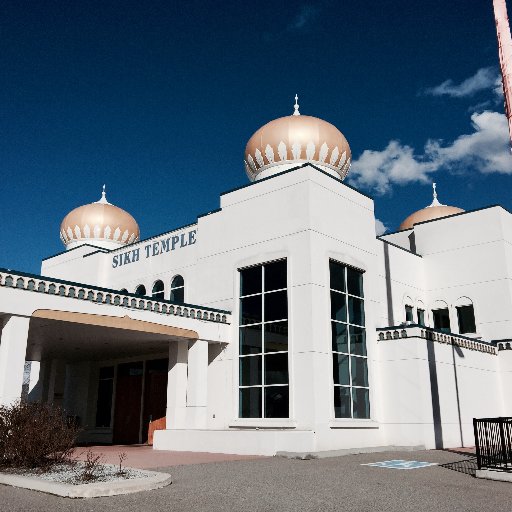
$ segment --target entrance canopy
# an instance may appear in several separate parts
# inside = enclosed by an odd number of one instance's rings
[[[0,404],[9,404],[21,397],[25,360],[51,363],[52,382],[59,382],[56,376],[67,373],[61,366],[68,364],[76,366],[83,362],[145,359],[155,356],[175,357],[176,380],[180,386],[187,382],[187,364],[191,367],[189,374],[191,382],[202,382],[208,362],[208,344],[228,344],[232,335],[230,312],[209,307],[189,304],[181,304],[155,297],[140,297],[126,292],[4,269],[0,269]],[[50,390],[48,396],[60,395]],[[188,351],[192,362],[187,363]],[[196,366],[201,367],[200,371],[195,370]]]
[[[138,356],[144,354],[166,352],[170,342],[181,340],[194,340],[198,338],[198,333],[192,330],[133,319],[127,316],[119,317],[72,312],[49,310],[36,310],[31,317],[28,339],[26,360],[39,361],[43,359],[64,359],[69,361],[109,359],[109,358]]]

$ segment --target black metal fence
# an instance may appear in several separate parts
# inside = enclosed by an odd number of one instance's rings
[[[478,469],[487,468],[499,469],[506,471],[512,471],[512,417],[499,417],[497,418],[489,418],[473,419],[476,451]]]

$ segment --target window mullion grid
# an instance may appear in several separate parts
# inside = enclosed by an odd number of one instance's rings
[[[344,270],[345,291],[344,292],[346,300],[346,308],[347,347],[347,351],[349,366],[349,375],[348,386],[350,401],[350,418],[353,418],[353,408],[352,385],[352,360],[350,346],[351,337],[350,332],[350,320],[351,322],[350,313],[349,301],[348,284],[348,275],[347,268],[345,265]]]
[[[260,384],[252,385],[241,385],[239,382],[239,389],[252,388],[261,388],[261,399],[260,403],[261,409],[261,413],[260,418],[266,418],[265,405],[265,389],[272,387],[281,387],[286,386],[289,390],[289,382],[286,384],[275,383],[277,384],[265,384],[265,356],[267,352],[265,330],[266,324],[265,299],[267,295],[277,292],[287,291],[288,287],[267,291],[265,287],[265,281],[266,263],[261,266],[261,291],[258,293],[252,293],[244,295],[240,295],[240,308],[242,303],[242,299],[249,297],[255,297],[260,296],[261,300],[261,321],[253,324],[243,324],[244,328],[261,325],[261,352],[258,354],[247,354],[243,355],[239,353],[239,357],[261,357],[261,379]],[[284,321],[288,322],[288,311],[285,318],[268,321],[268,325]],[[278,351],[275,353],[284,353],[288,354],[289,350],[287,346],[286,350]],[[274,356],[274,351],[270,353]]]
[[[263,292],[259,292],[257,293],[249,294],[245,295],[241,295],[240,298],[241,299],[258,296],[263,294]],[[287,291],[287,288],[278,288],[280,289],[270,290],[264,293],[267,294],[265,295],[276,293],[276,292]],[[278,320],[273,320],[270,322],[276,321],[280,321]]]
[[[261,417],[265,419],[265,379],[264,381],[265,373],[265,355],[266,351],[265,342],[265,305],[264,301],[265,293],[265,265],[262,265],[261,279],[262,279],[261,287],[262,293],[261,292],[262,320],[262,325],[261,334],[262,338],[261,342],[262,348],[262,358],[261,367],[262,371],[261,380],[262,391],[261,396]]]
[[[366,386],[354,385],[353,380],[353,364],[352,357],[358,357],[366,361],[368,356],[364,355],[352,354],[351,349],[351,336],[350,327],[352,326],[360,328],[366,331],[365,326],[353,323],[350,315],[349,298],[352,297],[362,301],[364,310],[364,298],[349,293],[348,288],[348,267],[344,265],[344,272],[345,290],[341,291],[330,288],[332,298],[332,291],[341,293],[345,296],[346,312],[346,322],[331,319],[331,322],[334,322],[346,325],[347,333],[347,345],[346,352],[341,352],[333,350],[333,354],[340,354],[348,357],[349,380],[347,385],[341,384],[335,384],[335,387],[348,389],[350,404],[350,418],[354,419],[354,410],[353,389],[370,389]]]

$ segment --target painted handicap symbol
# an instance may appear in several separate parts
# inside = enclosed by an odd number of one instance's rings
[[[416,469],[430,466],[437,465],[436,463],[425,462],[421,461],[410,461],[399,459],[395,460],[390,460],[371,463],[362,464],[360,465],[365,465],[375,467],[387,468],[392,469]]]

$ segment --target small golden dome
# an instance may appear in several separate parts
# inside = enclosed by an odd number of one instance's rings
[[[103,187],[102,197],[99,201],[76,208],[66,215],[61,224],[60,237],[67,250],[80,245],[89,244],[109,249],[114,249],[120,246],[129,244],[139,240],[140,234],[138,224],[130,214],[122,209],[106,201],[105,187]]]
[[[437,198],[436,183],[433,183],[433,200],[432,204],[409,215],[400,225],[399,230],[411,229],[415,224],[426,221],[445,217],[459,213],[464,213],[463,209],[456,207],[440,204]]]
[[[345,137],[335,126],[319,118],[298,114],[297,95],[294,114],[271,121],[256,131],[248,141],[245,151],[245,166],[248,177],[253,181],[282,171],[301,163],[310,162],[343,179],[348,173],[351,161],[351,150]]]

